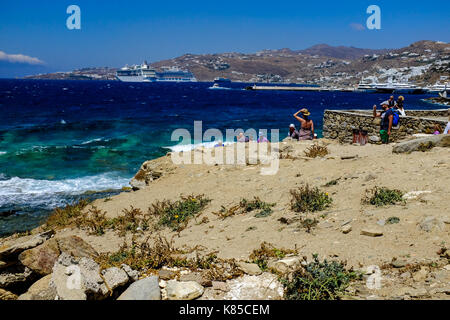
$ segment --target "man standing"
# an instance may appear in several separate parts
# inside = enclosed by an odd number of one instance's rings
[[[377,112],[377,106],[375,105],[374,104],[373,113],[374,118],[379,117],[381,118],[380,131],[380,136],[383,144],[388,144],[389,142],[389,136],[390,138],[393,123],[394,115],[392,110],[393,109],[389,107],[389,103],[384,102],[382,105],[383,112]]]

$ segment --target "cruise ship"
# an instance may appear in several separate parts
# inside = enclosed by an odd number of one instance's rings
[[[391,94],[395,93],[399,94],[403,93],[404,94],[420,94],[425,93],[426,90],[413,84],[405,83],[393,82],[390,78],[387,83],[374,83],[376,82],[369,83],[364,81],[364,80],[360,82],[357,88],[358,91],[378,93],[386,93]]]
[[[191,72],[187,70],[182,70],[178,68],[174,67],[163,67],[163,72],[158,72],[153,68],[145,61],[142,65],[135,65],[130,67],[126,66],[122,68],[116,72],[116,78],[121,81],[126,82],[197,82],[197,80]]]

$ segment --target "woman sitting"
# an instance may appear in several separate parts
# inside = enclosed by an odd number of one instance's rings
[[[315,136],[314,133],[314,125],[313,120],[309,119],[310,113],[307,109],[303,109],[299,111],[293,116],[300,122],[299,140],[313,140]],[[298,116],[301,112],[302,116]]]

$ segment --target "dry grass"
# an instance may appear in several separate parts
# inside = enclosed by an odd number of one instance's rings
[[[329,154],[329,151],[327,147],[325,146],[321,146],[317,144],[314,144],[314,145],[310,147],[306,150],[304,152],[305,156],[309,157],[310,158],[323,157]]]
[[[117,252],[107,254],[103,254],[96,258],[102,269],[113,267],[119,267],[123,264],[127,264],[133,269],[138,270],[142,273],[151,273],[164,267],[180,267],[188,269],[192,271],[205,271],[205,276],[211,280],[223,281],[240,276],[242,273],[237,266],[234,259],[219,259],[214,252],[202,255],[198,252],[204,250],[200,247],[190,248],[175,248],[173,240],[168,240],[159,236],[157,237],[148,237],[145,241],[138,243],[133,239],[131,245],[123,244]],[[187,254],[190,254],[196,252],[195,258],[187,258]]]
[[[278,259],[283,259],[286,255],[291,254],[298,254],[297,248],[293,250],[287,249],[280,249],[269,243],[263,242],[260,246],[260,248],[254,250],[249,257],[251,261],[259,266],[262,271],[266,271],[268,268],[268,261],[273,258]]]
[[[82,200],[72,205],[68,205],[64,208],[56,208],[53,212],[47,219],[44,227],[46,230],[53,229],[58,229],[81,224],[83,223],[83,218],[84,214],[83,212],[85,208],[89,203],[87,200]]]
[[[233,206],[229,208],[222,206],[220,212],[213,212],[217,215],[223,220],[227,218],[235,215],[248,213],[258,210],[254,217],[261,218],[266,217],[273,213],[272,208],[277,204],[273,203],[267,203],[263,201],[258,197],[254,197],[254,199],[250,201],[246,199],[242,199],[238,205]]]

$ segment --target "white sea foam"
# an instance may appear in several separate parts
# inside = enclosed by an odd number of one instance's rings
[[[111,173],[107,173],[98,175],[83,177],[74,179],[58,180],[53,181],[47,180],[24,179],[15,177],[5,180],[0,180],[0,206],[10,205],[12,204],[22,206],[43,206],[51,208],[62,204],[64,196],[71,195],[78,195],[88,191],[98,191],[110,189],[120,189],[125,186],[129,186],[129,178],[122,177],[117,174]]]
[[[199,147],[212,148],[219,143],[215,141],[213,142],[209,142],[194,144],[178,145],[165,147],[163,148],[169,149],[173,152],[184,152],[194,150]],[[230,145],[236,142],[225,142],[222,144],[226,145]]]
[[[98,138],[90,140],[80,143],[83,145],[90,144],[90,143],[102,141],[104,138]],[[106,139],[105,141],[107,141]]]
[[[0,151],[0,155],[3,155],[8,153],[4,151]]]

